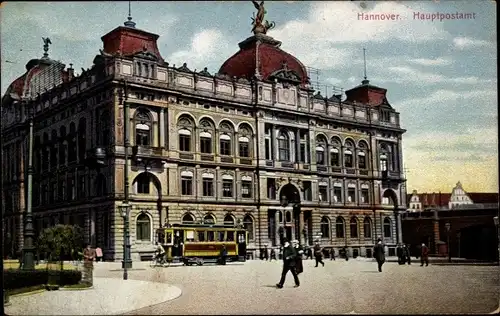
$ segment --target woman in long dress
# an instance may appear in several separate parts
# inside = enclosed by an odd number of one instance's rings
[[[293,240],[292,243],[297,253],[296,259],[296,263],[295,267],[297,274],[299,274],[303,272],[303,263],[302,261],[304,252],[302,246],[300,245],[298,240]]]

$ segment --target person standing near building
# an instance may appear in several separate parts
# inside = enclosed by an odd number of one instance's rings
[[[398,260],[398,264],[401,265],[405,263],[404,258],[402,245],[398,243],[396,252],[397,254]]]
[[[297,274],[295,264],[296,266],[296,258],[297,254],[295,248],[287,241],[289,240],[284,239],[283,258],[283,268],[281,277],[280,281],[276,285],[277,288],[282,288],[285,281],[286,275],[290,270],[294,278],[295,283],[295,287],[300,287],[300,282]]]
[[[82,277],[83,280],[89,284],[93,285],[93,262],[96,256],[95,250],[93,248],[92,249],[90,244],[87,244],[87,245],[83,252],[84,260],[84,277]]]
[[[409,245],[404,244],[403,247],[404,264],[408,263],[408,265],[411,265],[411,262],[410,249]]]
[[[316,240],[316,243],[314,247],[314,254],[316,262],[315,268],[316,267],[318,267],[318,264],[321,263],[324,268],[324,263],[322,260],[323,255],[322,252],[322,248],[319,243],[319,240]]]
[[[296,263],[295,267],[296,269],[297,275],[303,272],[303,267],[302,256],[304,252],[301,245],[300,245],[298,240],[294,240],[293,239],[292,244],[295,249],[296,253]]]
[[[269,261],[272,261],[273,259],[277,260],[276,256],[276,252],[275,248],[271,248],[270,251]]]
[[[335,249],[333,248],[331,248],[330,253],[330,259],[335,261]]]
[[[429,253],[429,249],[428,248],[425,244],[426,243],[422,243],[421,248],[421,257],[420,255],[421,261],[421,266],[423,266],[425,262],[426,267],[427,266],[429,265],[428,257]]]
[[[221,249],[220,252],[220,264],[222,265],[226,265],[227,254],[227,250],[225,244],[223,244]]]
[[[383,243],[382,245],[382,240],[379,238],[374,248],[374,256],[377,262],[378,266],[378,271],[381,272],[382,272],[382,265],[384,264],[385,260],[385,251]]]

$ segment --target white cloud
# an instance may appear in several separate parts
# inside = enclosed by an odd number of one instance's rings
[[[409,60],[409,62],[420,65],[425,66],[445,66],[450,65],[452,64],[452,60],[447,58],[443,58],[439,57],[441,58],[431,59],[423,58],[413,59]]]
[[[325,70],[350,65],[354,59],[362,60],[362,53],[354,54],[352,48],[346,48],[344,44],[354,44],[370,42],[380,43],[392,40],[398,40],[411,43],[441,40],[446,38],[450,35],[437,23],[419,23],[410,18],[413,11],[405,5],[393,2],[377,2],[372,9],[361,9],[358,3],[343,1],[327,1],[323,2],[311,2],[311,8],[307,18],[303,20],[293,20],[271,31],[270,35],[283,42],[283,48],[298,57],[304,64],[309,65]],[[366,21],[360,20],[358,14],[369,14],[374,13],[395,14],[402,18],[397,21]]]
[[[465,50],[466,49],[479,47],[490,46],[491,44],[490,42],[482,40],[477,40],[466,37],[457,37],[453,39],[453,45],[457,48],[461,50]]]
[[[413,111],[419,111],[426,107],[430,107],[434,108],[438,105],[445,105],[446,107],[451,109],[457,101],[464,101],[471,103],[477,104],[477,111],[484,111],[483,114],[489,114],[496,115],[497,113],[497,107],[492,105],[497,104],[498,94],[497,89],[485,90],[478,90],[459,92],[441,89],[436,91],[425,97],[419,98],[415,98],[404,100],[398,103],[400,108],[410,109]]]
[[[198,71],[209,65],[221,65],[220,59],[224,57],[227,54],[220,52],[226,52],[233,49],[230,44],[221,32],[215,29],[207,29],[195,34],[192,39],[190,45],[187,49],[175,52],[167,58],[169,63],[174,64],[178,67],[184,63],[187,63],[189,68],[193,70],[197,69]]]
[[[407,66],[394,66],[380,69],[390,73],[384,78],[373,78],[375,82],[386,83],[390,82],[395,83],[412,83],[419,82],[419,84],[434,84],[438,83],[441,84],[447,83],[464,84],[470,84],[491,83],[493,79],[483,79],[475,76],[459,77],[449,77],[436,73],[426,72]],[[380,74],[380,71],[376,72]]]

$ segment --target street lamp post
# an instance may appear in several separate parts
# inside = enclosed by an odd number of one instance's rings
[[[26,209],[25,220],[24,239],[22,268],[25,270],[32,270],[35,268],[34,261],[34,233],[33,229],[32,206],[33,168],[33,125],[33,116],[34,116],[32,104],[27,104],[28,108],[29,131],[27,149],[28,162],[27,173],[27,190]]]
[[[129,221],[130,205],[124,201],[120,207],[119,206],[121,215],[124,220],[124,235],[123,254],[124,252],[122,264],[123,272],[123,279],[126,280],[128,279],[128,269],[132,268],[132,263],[130,257],[130,244],[129,225]]]
[[[450,233],[451,225],[448,221],[445,225],[446,230],[447,234],[447,238],[448,262],[451,262],[451,258],[450,243]]]

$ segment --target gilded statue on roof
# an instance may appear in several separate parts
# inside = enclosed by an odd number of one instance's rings
[[[275,27],[275,23],[273,22],[264,21],[264,17],[267,12],[264,7],[264,1],[258,2],[254,0],[252,0],[252,2],[257,10],[258,10],[256,16],[254,12],[254,16],[252,19],[252,26],[253,24],[252,32],[255,34],[266,34],[267,30],[271,29]]]

